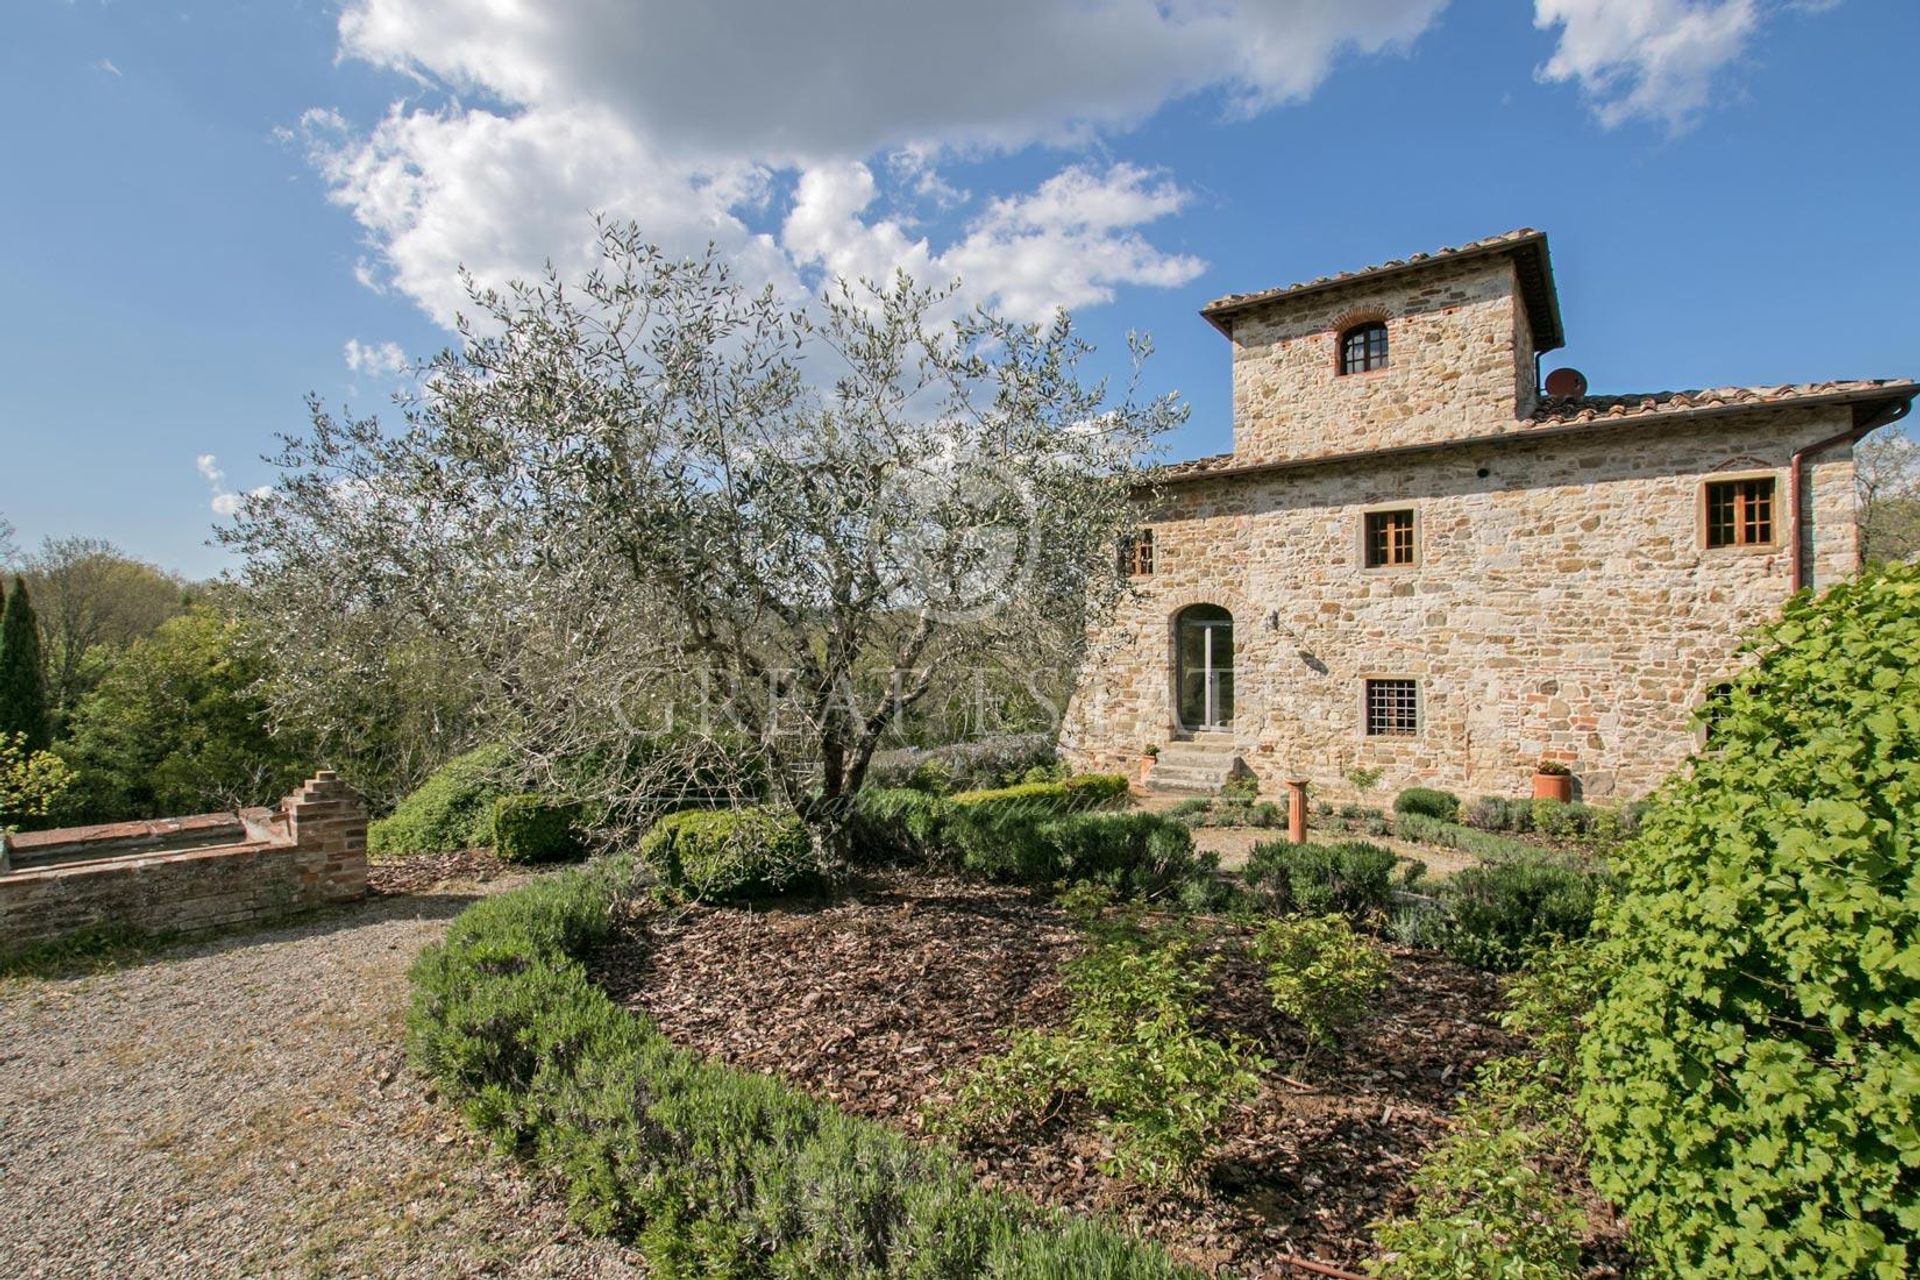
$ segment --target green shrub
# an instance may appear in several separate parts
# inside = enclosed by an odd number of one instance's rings
[[[1589,934],[1601,878],[1597,874],[1539,856],[1464,869],[1440,883],[1440,896],[1448,917],[1439,934],[1441,948],[1460,962],[1498,971],[1516,969],[1530,950],[1551,939],[1575,940]]]
[[[989,737],[928,748],[906,748],[875,754],[866,775],[866,784],[885,789],[910,785],[910,779],[930,760],[938,763],[940,771],[937,775],[947,782],[943,790],[992,788],[1020,783],[1032,769],[1056,766],[1056,743],[1053,735],[1036,733]]]
[[[1393,871],[1397,858],[1390,850],[1365,842],[1352,841],[1331,845],[1297,845],[1286,842],[1265,842],[1254,845],[1243,874],[1249,886],[1267,896],[1276,910],[1321,915],[1333,912],[1360,915],[1384,909],[1391,900]]]
[[[1259,792],[1259,780],[1250,772],[1239,772],[1230,775],[1221,786],[1220,795],[1223,800],[1249,803],[1257,799]]]
[[[934,796],[945,796],[953,790],[955,778],[951,767],[938,757],[928,757],[917,764],[905,782],[905,788]]]
[[[1465,825],[1489,832],[1526,832],[1532,829],[1532,801],[1518,800],[1495,796],[1482,796],[1474,800],[1467,806],[1463,820]]]
[[[408,1053],[483,1133],[535,1161],[566,1187],[570,1215],[590,1230],[632,1240],[660,1277],[728,1276],[993,1277],[1091,1276],[1144,1280],[1190,1276],[1158,1250],[1095,1222],[1070,1219],[1009,1195],[979,1190],[946,1151],[916,1146],[883,1126],[856,1119],[767,1076],[709,1063],[670,1044],[650,1023],[619,1008],[590,981],[583,965],[609,936],[619,900],[634,879],[631,862],[615,861],[549,877],[471,906],[413,965]]]
[[[1341,1033],[1364,1018],[1377,995],[1385,988],[1390,971],[1387,960],[1355,932],[1346,918],[1337,914],[1317,917],[1301,916],[1267,922],[1253,940],[1252,954],[1267,970],[1266,984],[1276,1010],[1300,1024],[1312,1044],[1334,1044]]]
[[[1164,816],[1171,820],[1180,821],[1193,825],[1205,825],[1205,820],[1212,807],[1211,801],[1203,797],[1192,797],[1178,801],[1164,811]]]
[[[1131,784],[1125,776],[1114,774],[1078,774],[1066,778],[1058,784],[1065,787],[1070,807],[1078,809],[1103,807],[1126,798]]]
[[[574,804],[556,803],[538,794],[519,794],[499,797],[494,802],[492,824],[495,854],[506,861],[529,863],[569,860],[585,855],[585,844],[580,828],[580,807]]]
[[[764,809],[688,810],[659,819],[640,842],[638,852],[643,861],[672,893],[685,899],[721,902],[812,887],[819,882],[819,868],[807,830],[796,815]]]
[[[1002,788],[961,793],[948,798],[942,836],[971,872],[1004,882],[1043,884],[1055,879],[1056,856],[1038,836],[1039,825],[1060,814],[1099,807],[1127,794],[1127,780],[1117,775],[1079,775],[1060,782],[1024,783]]]
[[[941,851],[942,827],[947,807],[941,797],[913,788],[866,788],[854,797],[851,821],[851,838],[855,855],[863,860],[877,862],[901,861],[920,862],[933,858]]]
[[[1093,882],[1108,886],[1122,897],[1155,897],[1177,892],[1189,883],[1211,879],[1218,867],[1217,854],[1197,854],[1186,826],[1152,813],[1076,813],[1048,820],[1037,828],[1035,845],[1048,855],[1052,864],[1041,873],[1039,882]]]
[[[1218,1137],[1226,1112],[1258,1091],[1258,1072],[1268,1065],[1241,1038],[1213,1039],[1196,1026],[1197,1007],[1212,960],[1193,955],[1191,938],[1177,928],[1146,932],[1127,919],[1097,929],[1093,947],[1067,964],[1063,978],[1073,1007],[1068,1028],[1057,1032],[1017,1031],[1007,1052],[982,1060],[962,1081],[953,1104],[928,1116],[936,1131],[966,1134],[1000,1133],[1015,1123],[1037,1124],[1073,1097],[1085,1102],[1114,1151],[1102,1165],[1108,1172],[1156,1185],[1170,1185],[1189,1177]]]
[[[1401,792],[1395,799],[1393,808],[1396,814],[1416,814],[1446,822],[1455,822],[1459,816],[1461,805],[1459,798],[1450,792],[1426,787],[1412,787]]]
[[[1605,914],[1602,955],[1612,979],[1582,1046],[1581,1114],[1589,1131],[1594,1185],[1624,1208],[1631,1230],[1657,1271],[1684,1280],[1712,1276],[1884,1277],[1920,1275],[1920,843],[1920,567],[1885,567],[1818,597],[1796,596],[1752,646],[1759,656],[1717,709],[1712,746],[1660,790],[1640,836],[1619,861],[1620,892]]]
[[[507,748],[498,744],[480,747],[450,760],[398,805],[390,816],[369,824],[368,847],[370,852],[402,854],[453,851],[493,845],[494,802],[501,794],[513,760]]]
[[[1576,1280],[1580,1275],[1581,1238],[1588,1226],[1578,1201],[1577,1175],[1581,1140],[1571,1101],[1576,1070],[1575,1053],[1585,1021],[1604,980],[1591,942],[1557,946],[1533,953],[1526,968],[1509,982],[1501,1026],[1523,1038],[1521,1051],[1483,1064],[1477,1072],[1466,1104],[1441,1142],[1430,1148],[1413,1178],[1416,1200],[1412,1212],[1379,1225],[1375,1240],[1382,1253],[1367,1269],[1386,1280],[1430,1280],[1434,1277],[1511,1277],[1515,1280]]]
[[[1548,856],[1540,846],[1490,831],[1483,831],[1417,814],[1402,814],[1395,817],[1394,834],[1405,840],[1456,849],[1490,861],[1527,860]]]

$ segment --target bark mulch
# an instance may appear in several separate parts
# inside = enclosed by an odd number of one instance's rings
[[[849,1111],[884,1120],[918,1136],[921,1104],[952,1096],[949,1075],[1004,1047],[1003,1029],[1059,1024],[1068,1012],[1056,970],[1078,945],[1079,933],[1060,912],[1020,891],[917,875],[889,875],[832,900],[742,908],[647,911],[631,921],[632,939],[602,955],[597,975],[617,1001],[649,1017],[675,1042],[737,1067],[775,1073]],[[1370,1253],[1369,1223],[1410,1206],[1409,1177],[1480,1061],[1514,1048],[1492,1020],[1501,1003],[1498,980],[1432,955],[1393,949],[1393,980],[1374,1017],[1337,1053],[1309,1050],[1297,1030],[1273,1012],[1254,966],[1229,959],[1217,967],[1209,1021],[1252,1037],[1278,1065],[1258,1098],[1233,1117],[1224,1144],[1199,1187],[1159,1194],[1099,1173],[1102,1149],[1089,1124],[1062,1121],[966,1149],[983,1184],[1011,1187],[1063,1208],[1121,1216],[1189,1262],[1250,1277],[1296,1275],[1281,1259],[1290,1254],[1352,1268]]]
[[[525,872],[526,868],[516,868],[483,848],[449,853],[412,854],[370,861],[367,886],[373,895],[406,895],[432,892],[451,886],[483,884],[508,875]]]

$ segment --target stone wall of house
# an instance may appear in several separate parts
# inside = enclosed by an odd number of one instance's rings
[[[1234,318],[1232,325],[1234,450],[1239,463],[1315,457],[1491,434],[1512,428],[1532,410],[1536,372],[1531,333],[1511,259],[1495,255],[1371,282],[1363,280],[1296,299],[1282,299]],[[1368,319],[1387,323],[1389,346],[1387,367],[1363,373],[1337,374],[1340,333]]]
[[[124,928],[144,933],[186,933],[273,920],[304,910],[361,898],[367,887],[366,811],[359,797],[330,771],[322,771],[283,801],[279,810],[37,833],[17,839],[0,866],[0,954],[98,927]],[[244,838],[225,844],[173,847],[194,833],[221,829],[223,822],[238,828]]]
[[[1697,746],[1693,714],[1707,692],[1734,670],[1739,639],[1792,593],[1788,465],[1793,450],[1848,428],[1845,406],[1612,426],[1589,433],[1442,450],[1407,458],[1346,462],[1172,486],[1151,515],[1156,564],[1097,634],[1063,730],[1065,752],[1080,767],[1129,768],[1144,744],[1164,742],[1175,732],[1173,618],[1188,604],[1224,605],[1235,617],[1236,745],[1269,796],[1281,794],[1287,776],[1305,776],[1328,798],[1353,798],[1346,774],[1359,766],[1384,771],[1376,799],[1413,784],[1439,785],[1467,794],[1525,794],[1540,759],[1569,762],[1582,794],[1596,800],[1644,795]],[[1814,586],[1827,585],[1857,568],[1851,449],[1839,445],[1806,467]],[[1771,547],[1706,549],[1701,487],[1711,474],[1776,476],[1776,540]],[[1419,562],[1408,568],[1363,568],[1361,515],[1382,505],[1415,509]],[[1363,680],[1407,676],[1420,682],[1420,732],[1409,738],[1364,734]]]

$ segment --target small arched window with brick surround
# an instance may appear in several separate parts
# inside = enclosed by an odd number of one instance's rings
[[[1340,334],[1340,350],[1339,371],[1342,375],[1363,372],[1386,367],[1388,360],[1388,336],[1386,324],[1376,319],[1352,325]]]

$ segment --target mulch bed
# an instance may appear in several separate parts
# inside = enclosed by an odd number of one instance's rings
[[[1058,1024],[1068,1012],[1056,969],[1079,945],[1079,933],[1060,912],[1020,891],[918,875],[889,875],[832,900],[746,908],[645,911],[632,921],[633,943],[603,953],[597,975],[616,1000],[649,1017],[674,1041],[736,1067],[775,1073],[843,1108],[919,1133],[921,1104],[952,1096],[947,1075],[1005,1047],[1003,1029]],[[1278,1065],[1257,1100],[1234,1115],[1223,1146],[1201,1186],[1171,1193],[1152,1192],[1100,1174],[1101,1145],[1089,1126],[1060,1123],[966,1149],[983,1184],[1011,1187],[1061,1207],[1124,1217],[1185,1261],[1250,1277],[1296,1275],[1281,1259],[1288,1253],[1352,1268],[1370,1253],[1369,1223],[1410,1206],[1409,1177],[1479,1062],[1514,1047],[1492,1019],[1501,1004],[1498,980],[1432,955],[1394,949],[1392,983],[1371,1020],[1337,1053],[1311,1052],[1296,1029],[1273,1012],[1254,965],[1230,960],[1218,966],[1209,1021],[1253,1038]]]
[[[428,892],[451,883],[484,883],[514,872],[516,868],[498,858],[489,850],[475,849],[449,853],[411,854],[389,860],[370,861],[368,872],[368,889],[374,895],[406,895]]]

